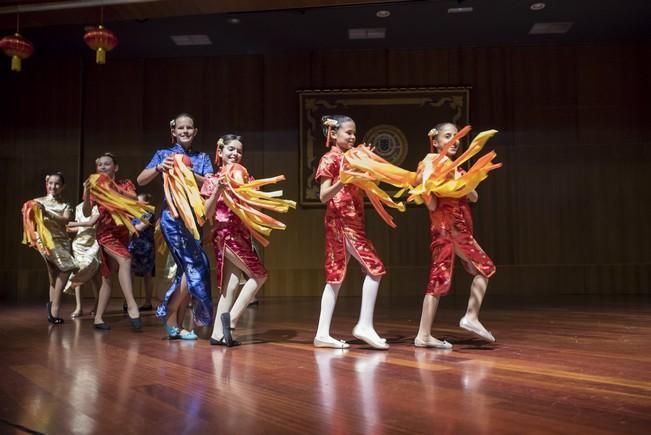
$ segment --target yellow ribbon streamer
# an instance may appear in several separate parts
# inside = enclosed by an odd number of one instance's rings
[[[55,247],[51,232],[49,231],[44,222],[43,212],[40,204],[34,200],[30,200],[25,202],[22,208],[23,234],[23,238],[22,243],[37,250],[44,255],[49,255],[51,250]]]
[[[284,230],[287,225],[263,213],[258,209],[264,209],[286,214],[290,208],[296,208],[296,201],[279,198],[283,194],[282,190],[267,192],[259,190],[259,188],[285,180],[284,175],[246,182],[248,175],[245,168],[238,164],[232,164],[227,167],[223,176],[225,190],[222,193],[222,198],[229,209],[235,213],[249,230],[254,238],[264,246],[268,246],[269,242],[264,236],[269,236],[273,229]]]
[[[122,190],[114,181],[104,174],[91,174],[88,179],[89,181],[89,195],[92,200],[107,209],[110,213],[117,226],[126,226],[131,234],[138,234],[132,220],[137,218],[144,223],[149,223],[145,216],[154,212],[154,206],[150,205],[143,205],[138,202],[137,197]]]
[[[165,195],[169,209],[173,216],[177,218],[181,218],[187,228],[192,234],[195,240],[199,240],[200,236],[199,227],[204,225],[205,221],[205,211],[204,202],[202,198],[193,172],[184,162],[184,154],[175,154],[173,168],[169,171],[163,173],[164,189]]]
[[[430,195],[435,195],[439,197],[462,198],[474,190],[487,177],[489,172],[502,166],[501,163],[492,163],[497,154],[493,150],[483,156],[464,174],[456,179],[454,175],[457,168],[482,150],[486,143],[497,131],[492,129],[478,134],[464,153],[455,160],[451,160],[446,157],[441,158],[441,154],[429,154],[419,166],[419,172],[423,177],[422,183],[409,190],[408,202],[414,202],[418,204],[429,201]]]

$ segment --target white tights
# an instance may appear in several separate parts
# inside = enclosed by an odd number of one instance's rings
[[[365,277],[362,289],[362,299],[360,311],[360,315],[357,327],[369,334],[377,336],[373,324],[374,309],[381,278],[381,276],[374,276],[367,273]],[[332,318],[341,283],[326,283],[323,293],[321,303],[321,309],[316,337],[320,339],[330,338],[330,330]],[[363,267],[363,263],[356,252],[348,242],[346,243],[347,255],[347,260],[351,254]],[[378,341],[381,338],[377,337]]]

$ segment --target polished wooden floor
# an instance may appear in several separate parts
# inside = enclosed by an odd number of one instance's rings
[[[316,349],[311,346],[318,309],[318,298],[297,300],[279,299],[263,300],[257,308],[249,308],[236,334],[244,343],[238,348],[211,347],[205,339],[195,342],[167,341],[159,322],[148,314],[143,333],[133,333],[114,300],[110,332],[94,331],[91,319],[69,320],[62,326],[47,325],[43,307],[0,307],[0,433],[91,434],[234,434],[285,433],[308,434],[476,433],[549,434],[651,433],[651,305],[648,300],[617,303],[555,305],[543,304],[485,309],[482,319],[499,341],[493,345],[482,345],[455,326],[464,309],[444,306],[435,324],[437,335],[455,343],[454,351],[421,349],[411,346],[420,313],[415,299],[407,307],[394,303],[378,304],[376,327],[391,343],[390,351],[374,351],[353,340],[350,351]],[[342,297],[334,321],[335,335],[349,340],[360,300]]]

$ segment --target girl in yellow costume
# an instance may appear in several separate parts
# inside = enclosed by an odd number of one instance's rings
[[[66,229],[66,225],[71,219],[73,215],[72,206],[62,201],[61,196],[65,183],[63,173],[57,172],[46,177],[46,189],[47,195],[27,202],[23,207],[24,237],[23,243],[27,244],[38,249],[45,261],[48,270],[49,286],[49,302],[47,303],[48,321],[54,324],[61,324],[65,321],[58,316],[59,312],[61,294],[71,272],[78,268],[71,254],[71,241]],[[30,229],[40,227],[40,231],[35,232]]]
[[[71,316],[73,319],[83,315],[81,300],[81,286],[87,282],[91,282],[97,303],[97,292],[101,284],[101,279],[98,273],[100,262],[100,248],[96,238],[95,224],[99,218],[99,211],[97,206],[93,206],[90,218],[83,215],[83,201],[75,207],[75,213],[76,221],[70,222],[67,226],[68,231],[76,234],[72,243],[72,251],[79,270],[71,275],[63,292],[70,293],[74,291],[76,302],[76,307]]]

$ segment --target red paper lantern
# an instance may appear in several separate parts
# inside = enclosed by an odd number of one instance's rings
[[[28,40],[22,37],[18,32],[13,35],[4,37],[5,38],[0,39],[0,49],[2,49],[6,55],[11,57],[11,71],[21,72],[21,60],[28,58],[33,54],[34,48],[33,44]]]
[[[106,52],[110,51],[118,45],[118,38],[113,32],[105,28],[101,25],[98,27],[88,31],[84,35],[84,40],[88,47],[96,51],[96,64],[105,64],[106,60]]]

